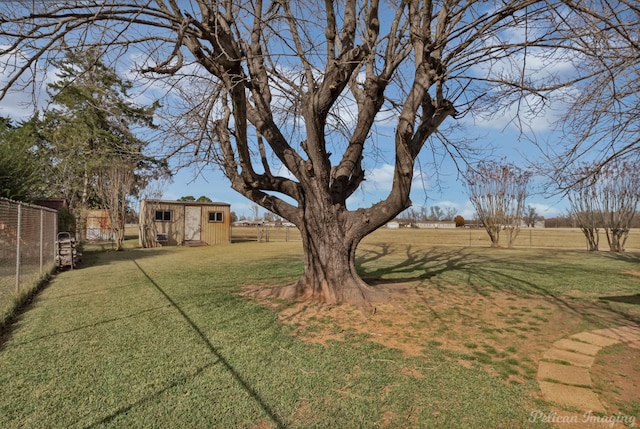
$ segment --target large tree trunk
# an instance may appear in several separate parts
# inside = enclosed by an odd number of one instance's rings
[[[305,210],[306,215],[299,227],[302,239],[304,254],[304,272],[300,279],[292,286],[279,290],[277,294],[281,297],[309,300],[313,300],[326,303],[350,303],[362,306],[368,306],[375,293],[358,275],[355,262],[356,248],[363,236],[359,235],[354,235],[354,231],[347,228],[345,213],[340,210],[322,210],[317,207],[309,207]]]
[[[296,297],[307,298],[328,303],[344,302],[357,303],[363,303],[369,300],[369,288],[360,278],[357,272],[355,264],[356,243],[351,239],[344,237],[343,229],[333,229],[329,227],[319,231],[309,228],[302,232],[302,237],[304,252],[304,273],[295,286]]]
[[[86,167],[83,174],[83,182],[80,203],[76,232],[78,242],[82,242],[86,240],[86,232],[88,212],[88,205],[89,195],[88,191],[89,185],[89,179]]]
[[[485,226],[485,230],[487,231],[490,238],[492,248],[499,248],[500,246],[499,242],[500,232],[500,227],[490,226]]]

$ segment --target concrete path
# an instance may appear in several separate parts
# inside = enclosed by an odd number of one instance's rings
[[[601,329],[576,334],[566,339],[562,339],[554,343],[550,349],[546,351],[539,365],[537,377],[544,399],[562,406],[567,406],[586,412],[600,413],[607,414],[607,409],[594,391],[589,369],[593,364],[596,354],[604,347],[619,343],[623,343],[640,350],[640,327],[624,326],[615,328]]]

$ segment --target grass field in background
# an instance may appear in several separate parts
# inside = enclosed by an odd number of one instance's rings
[[[0,427],[67,428],[140,427],[258,427],[356,427],[423,428],[546,427],[541,421],[530,422],[530,412],[550,406],[535,398],[536,381],[526,375],[522,383],[507,383],[500,372],[525,363],[472,351],[489,345],[489,337],[500,335],[490,331],[466,343],[470,353],[450,351],[428,336],[410,339],[421,353],[412,356],[371,341],[372,335],[347,329],[340,332],[342,339],[315,344],[293,334],[300,327],[279,321],[279,311],[289,308],[288,302],[266,307],[240,294],[246,285],[287,285],[303,272],[300,242],[238,243],[207,247],[134,249],[131,241],[124,252],[91,252],[92,246],[85,247],[84,268],[58,274],[0,338]],[[423,291],[439,289],[446,294],[484,297],[497,291],[521,299],[544,299],[577,305],[604,296],[628,296],[638,293],[638,278],[627,273],[639,269],[639,254],[533,249],[494,249],[475,247],[434,247],[422,242],[412,229],[412,236],[387,230],[374,233],[360,246],[357,257],[360,273],[366,278],[406,282]],[[610,302],[611,319],[573,313],[566,316],[579,319],[580,329],[599,327],[638,317],[638,305],[622,302]],[[463,322],[457,308],[433,315],[433,309],[424,309],[424,320],[449,326]],[[566,307],[556,306],[553,314],[545,313],[549,325],[562,320]],[[534,331],[517,331],[518,338],[535,335]]]
[[[393,242],[406,244],[487,247],[491,244],[488,235],[485,230],[476,228],[428,229],[407,228],[395,229],[381,228],[364,240],[371,242]],[[523,228],[515,240],[515,247],[587,249],[584,234],[577,228]],[[236,241],[256,241],[259,235],[262,241],[300,241],[300,235],[296,228],[274,227],[232,227],[232,239]],[[631,229],[626,245],[627,250],[640,250],[640,229]],[[601,231],[600,244],[600,250],[608,251],[608,246],[605,234]],[[506,244],[506,233],[501,241]]]

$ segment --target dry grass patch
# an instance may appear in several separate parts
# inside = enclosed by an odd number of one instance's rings
[[[332,340],[347,341],[355,335],[386,346],[401,350],[406,356],[418,356],[429,353],[431,346],[453,352],[455,357],[465,366],[470,366],[472,362],[479,362],[496,375],[510,381],[522,382],[535,376],[536,363],[550,344],[559,339],[581,330],[585,322],[578,317],[569,317],[545,299],[537,297],[520,297],[504,292],[495,291],[484,295],[461,286],[437,287],[403,283],[384,286],[392,299],[385,303],[375,303],[375,311],[368,313],[349,305],[331,305],[297,302],[282,305],[279,315],[279,320],[294,327],[294,333],[308,342],[325,344]]]

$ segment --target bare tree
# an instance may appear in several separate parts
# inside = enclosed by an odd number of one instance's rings
[[[622,252],[627,239],[640,197],[640,171],[637,166],[637,159],[633,162],[614,160],[603,167],[597,175],[595,185],[597,196],[595,200],[598,207],[598,212],[602,216],[601,223],[606,235],[610,250],[616,252]]]
[[[536,208],[530,205],[527,205],[526,209],[523,214],[523,218],[524,224],[528,227],[532,228],[535,227],[537,219],[538,220],[542,218],[538,215]]]
[[[252,204],[250,208],[252,215],[252,219],[255,223],[256,222],[260,221],[259,212],[259,205],[255,204]]]
[[[581,69],[581,76],[545,73],[546,64],[567,58],[577,44],[560,36],[576,13],[562,0],[429,1],[411,0],[390,2],[347,0],[343,2],[221,1],[196,0],[185,4],[171,0],[49,2],[49,1],[0,2],[1,66],[9,78],[1,95],[9,89],[23,90],[28,83],[39,82],[32,75],[69,45],[102,47],[109,61],[124,60],[137,69],[151,86],[167,93],[165,114],[176,116],[165,121],[166,133],[181,143],[173,152],[220,165],[234,190],[272,212],[294,223],[301,232],[304,254],[304,274],[294,286],[281,292],[283,296],[364,303],[375,293],[358,276],[355,265],[356,249],[361,240],[411,205],[409,198],[416,160],[425,147],[443,143],[448,154],[462,155],[465,148],[448,138],[444,121],[475,110],[499,112],[515,107],[535,115],[564,88],[591,73]],[[393,126],[394,168],[392,186],[387,196],[369,207],[347,209],[347,200],[364,182],[366,170],[373,168],[364,158],[375,155],[375,124]]]
[[[597,251],[599,247],[599,231],[601,218],[597,212],[596,203],[597,194],[594,188],[590,183],[580,180],[576,180],[573,186],[567,194],[570,203],[573,216],[578,226],[585,236],[588,251]],[[581,168],[577,173],[578,177],[587,177],[590,173]]]
[[[452,207],[447,207],[444,210],[443,218],[440,220],[453,221],[456,214],[456,208]]]
[[[160,245],[156,239],[156,231],[154,226],[155,222],[155,212],[160,206],[158,202],[162,196],[169,180],[169,177],[159,177],[152,181],[148,182],[145,188],[141,190],[138,196],[138,202],[140,207],[143,200],[146,200],[146,209],[140,211],[138,220],[139,230],[139,244],[145,248],[155,247]]]
[[[427,220],[436,221],[448,221],[452,220],[456,213],[456,209],[452,207],[448,207],[442,208],[438,205],[434,205],[429,208],[429,213],[427,216],[425,210],[425,216],[423,221]]]
[[[616,159],[636,156],[640,150],[640,128],[637,120],[640,109],[640,96],[637,89],[640,85],[640,9],[637,2],[632,0],[607,1],[595,0],[568,0],[567,4],[575,13],[566,17],[569,25],[559,27],[559,37],[575,40],[575,55],[568,60],[576,70],[578,77],[566,100],[570,107],[557,123],[557,129],[563,133],[563,137],[544,150],[549,155],[548,162],[554,167],[551,174],[556,175],[574,171],[574,166],[587,158],[590,164],[594,158],[593,168],[583,172],[594,174],[607,163]],[[575,177],[575,180],[584,180],[584,177]]]
[[[637,160],[632,162],[615,159],[602,166],[597,162],[577,168],[571,177],[567,179],[569,183],[575,183],[568,193],[574,215],[587,239],[588,250],[598,250],[599,240],[599,228],[604,229],[610,250],[616,252],[622,252],[635,215],[640,197],[640,171],[637,167]],[[589,177],[589,180],[575,180],[579,178]]]
[[[412,225],[419,221],[420,217],[420,213],[413,208],[414,207],[410,207],[398,215],[398,220],[402,221],[402,222],[407,224]]]
[[[430,212],[428,218],[428,220],[432,220],[437,221],[444,219],[444,213],[442,209],[438,206],[437,205],[435,206],[431,206],[429,210]]]
[[[136,181],[135,172],[135,163],[124,160],[112,159],[112,162],[98,171],[96,183],[96,192],[108,214],[110,225],[110,229],[113,236],[116,251],[121,250],[125,234],[125,218],[128,206],[128,199],[131,194]]]
[[[472,169],[467,172],[467,186],[470,200],[476,210],[477,218],[481,221],[491,240],[491,247],[500,247],[500,231],[506,231],[508,236],[508,248],[512,247],[521,225],[528,184],[531,174],[512,164],[505,162],[486,161],[480,163]]]

